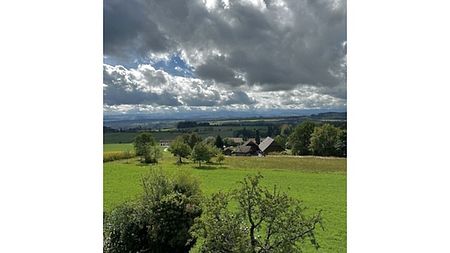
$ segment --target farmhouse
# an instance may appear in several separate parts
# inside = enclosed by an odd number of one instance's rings
[[[235,144],[239,145],[243,143],[244,142],[242,138],[238,138],[228,137],[227,139]]]
[[[248,156],[257,155],[259,151],[259,148],[254,146],[249,146],[241,145],[240,147],[239,145],[233,153],[234,154],[237,156]]]
[[[170,140],[160,140],[160,146],[163,147],[169,147],[170,145]]]
[[[260,151],[259,147],[258,146],[254,141],[254,140],[249,139],[251,140],[248,140],[241,145],[237,147],[235,151],[233,153],[238,156],[244,156],[257,155]]]
[[[231,154],[235,151],[234,150],[232,147],[228,147],[223,150],[223,154],[228,156],[233,155]]]
[[[263,154],[267,154],[273,152],[281,152],[285,150],[281,145],[276,142],[275,141],[275,140],[270,137],[266,137],[259,145],[259,148]]]

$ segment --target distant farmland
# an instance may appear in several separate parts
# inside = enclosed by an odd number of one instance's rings
[[[205,126],[175,130],[176,129],[157,131],[148,131],[154,136],[156,140],[171,140],[184,132],[195,132],[203,137],[214,136],[220,135],[222,137],[233,137],[234,132],[245,128],[249,130],[259,130],[262,134],[267,132],[268,126],[256,126]],[[103,144],[122,143],[131,143],[136,135],[140,132],[108,132],[103,134]]]

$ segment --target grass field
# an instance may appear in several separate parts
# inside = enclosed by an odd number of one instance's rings
[[[104,163],[104,211],[109,211],[117,205],[125,201],[134,199],[141,193],[142,189],[140,183],[140,178],[154,168],[161,168],[171,173],[176,173],[180,170],[187,170],[200,179],[202,191],[206,195],[222,190],[228,190],[234,187],[238,181],[247,175],[259,172],[264,176],[263,183],[268,186],[278,185],[290,195],[295,198],[303,200],[306,206],[312,211],[323,209],[325,231],[318,230],[318,240],[322,247],[318,252],[346,252],[346,159],[331,159],[311,157],[227,157],[223,165],[214,165],[198,168],[192,163],[176,165],[176,158],[167,152],[163,152],[164,156],[161,162],[157,165],[140,165],[136,159],[122,160]],[[132,148],[131,144],[104,144],[104,151],[120,151]],[[317,252],[312,247],[308,247],[304,252]]]

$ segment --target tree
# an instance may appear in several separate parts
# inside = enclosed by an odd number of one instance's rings
[[[209,162],[210,160],[214,155],[214,154],[212,151],[212,147],[203,142],[198,142],[194,147],[192,151],[191,157],[194,162],[198,162],[199,166],[200,168],[201,166],[201,162]]]
[[[224,157],[223,153],[219,152],[221,153],[218,153],[216,157],[216,161],[220,164],[221,164],[221,162],[225,160],[225,155]]]
[[[169,150],[173,155],[178,157],[179,158],[178,163],[182,164],[182,158],[188,158],[192,151],[190,147],[187,143],[186,144],[181,136],[178,136],[171,144],[169,148]]]
[[[289,136],[288,140],[290,145],[292,148],[292,154],[297,155],[307,155],[311,154],[309,147],[310,143],[311,134],[312,134],[316,125],[316,124],[311,121],[304,121],[295,128],[293,133]]]
[[[157,145],[153,145],[151,146],[147,146],[146,150],[143,156],[144,158],[144,163],[157,163],[159,159],[163,158],[162,157],[162,153],[160,147]]]
[[[133,145],[135,150],[136,155],[141,157],[141,161],[145,163],[156,163],[162,156],[161,150],[160,149],[152,135],[148,133],[141,133],[135,137]]]
[[[196,133],[187,133],[189,134],[184,134],[182,137],[185,143],[186,143],[190,146],[191,150],[198,142],[202,141],[202,138]]]
[[[133,143],[136,155],[139,156],[143,156],[147,150],[148,146],[151,146],[156,145],[156,142],[153,136],[149,133],[142,133],[138,135],[135,138]]]
[[[267,253],[300,252],[303,243],[308,239],[317,249],[319,245],[315,238],[316,225],[321,224],[321,211],[307,218],[304,212],[305,208],[302,203],[289,197],[286,193],[279,191],[276,186],[271,190],[260,186],[260,181],[263,177],[259,175],[246,177],[240,184],[240,188],[235,189],[230,195],[221,193],[214,194],[205,206],[204,215],[199,219],[199,223],[195,226],[196,230],[196,235],[202,238],[201,252],[248,252],[252,253],[261,252]],[[239,208],[235,211],[231,211],[228,207],[231,199],[237,201]]]
[[[339,137],[341,130],[340,129],[329,124],[325,124],[320,127],[316,127],[311,135],[309,148],[314,155],[323,156],[334,156],[338,154],[336,147],[338,147]]]
[[[217,136],[215,140],[215,146],[220,149],[223,149],[224,143],[224,142],[221,137],[222,136],[218,135]]]
[[[201,194],[198,181],[189,175],[183,173],[174,178],[169,177],[161,171],[154,171],[151,175],[143,179],[143,184],[144,192],[143,196],[133,203],[128,203],[118,207],[110,213],[106,213],[104,219],[104,253],[141,252],[160,253],[167,252],[189,252],[196,240],[189,232],[194,223],[194,220],[200,216],[202,211],[200,205]]]
[[[274,141],[280,145],[284,148],[286,148],[287,137],[281,135],[277,135],[274,139]]]
[[[261,140],[260,139],[260,133],[258,129],[256,129],[256,135],[255,140],[258,145],[259,145]]]
[[[338,140],[336,146],[337,156],[347,157],[347,131],[345,130],[341,130],[340,133],[338,137]]]

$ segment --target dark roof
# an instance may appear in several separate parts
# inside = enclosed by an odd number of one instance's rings
[[[252,140],[248,140],[241,145],[243,146],[258,146],[258,144],[256,144],[256,142]]]
[[[275,140],[270,137],[266,137],[259,145],[260,150],[264,152],[274,141]]]
[[[248,153],[252,151],[252,147],[251,146],[247,146],[241,145],[243,146],[238,146],[235,151],[237,153]]]

